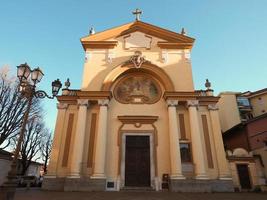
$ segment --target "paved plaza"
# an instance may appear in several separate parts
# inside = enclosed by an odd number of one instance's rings
[[[267,193],[184,193],[162,192],[147,192],[133,191],[111,192],[57,192],[37,190],[28,190],[30,191],[22,190],[18,190],[15,197],[15,200],[86,200],[90,199],[97,200],[102,200],[106,199],[111,200],[163,200],[206,200],[210,199],[219,200],[267,200]]]

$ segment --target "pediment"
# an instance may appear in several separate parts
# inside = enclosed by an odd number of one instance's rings
[[[144,45],[145,48],[147,48],[150,42],[149,37],[156,37],[164,41],[163,44],[158,45],[159,47],[164,46],[164,48],[192,48],[195,39],[182,34],[170,31],[153,25],[140,21],[137,21],[126,24],[91,35],[81,38],[81,42],[84,48],[84,49],[89,48],[96,48],[90,44],[102,44],[108,46],[108,48],[113,48],[110,46],[116,46],[116,38],[122,37],[126,37],[132,34],[131,40],[129,43],[130,46],[138,45],[136,46]],[[144,39],[143,44],[139,44],[135,38]]]

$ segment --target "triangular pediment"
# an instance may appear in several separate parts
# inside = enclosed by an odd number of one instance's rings
[[[126,24],[113,28],[81,38],[81,41],[84,47],[84,49],[86,44],[94,44],[95,47],[98,44],[105,44],[110,46],[115,45],[115,41],[109,41],[112,39],[128,35],[134,32],[140,32],[150,36],[156,37],[165,41],[163,43],[166,47],[166,45],[173,46],[180,44],[180,45],[184,45],[192,47],[193,44],[195,39],[182,34],[170,31],[166,29],[140,21],[135,21],[130,23]]]

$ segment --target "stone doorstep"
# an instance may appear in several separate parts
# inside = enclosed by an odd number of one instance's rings
[[[122,190],[119,191],[142,191],[140,192],[145,191],[154,191],[156,190],[151,187],[136,187],[126,186],[120,189]]]

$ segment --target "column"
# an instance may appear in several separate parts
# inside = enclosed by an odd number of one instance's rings
[[[85,136],[86,126],[87,113],[87,109],[89,104],[89,101],[86,99],[78,99],[78,107],[79,105],[78,113],[77,122],[74,141],[72,156],[71,162],[70,169],[69,177],[72,178],[80,178],[80,177],[82,166],[83,153]]]
[[[169,125],[169,136],[170,148],[171,168],[171,176],[170,174],[171,179],[185,179],[185,178],[182,174],[181,158],[180,151],[179,134],[177,122],[177,116],[176,107],[178,104],[178,100],[167,100],[168,107]]]
[[[218,109],[217,105],[215,104],[210,104],[212,105],[208,105],[208,107],[210,115],[211,122],[213,134],[215,147],[216,155],[218,164],[219,178],[220,179],[227,180],[231,179],[231,173],[230,173],[228,161],[227,161],[223,143],[222,135],[219,118]]]
[[[193,154],[193,158],[195,166],[195,171],[196,179],[208,179],[206,166],[205,164],[206,160],[204,154],[204,145],[200,129],[198,113],[197,106],[198,108],[198,100],[188,100],[187,102],[189,113],[190,124],[191,134],[192,150]]]
[[[54,134],[53,143],[52,147],[50,160],[49,163],[46,177],[49,178],[55,178],[57,175],[57,168],[59,157],[59,152],[63,150],[62,148],[61,150],[61,144],[64,124],[65,120],[65,116],[67,108],[68,108],[68,104],[62,103],[58,103],[57,106],[58,111],[57,116],[55,129]]]
[[[107,99],[102,99],[97,101],[100,107],[99,112],[98,126],[98,130],[96,138],[96,146],[95,157],[94,170],[93,174],[91,178],[99,179],[103,179],[106,178],[105,174],[105,170],[106,150],[107,130],[107,109],[109,100]]]

